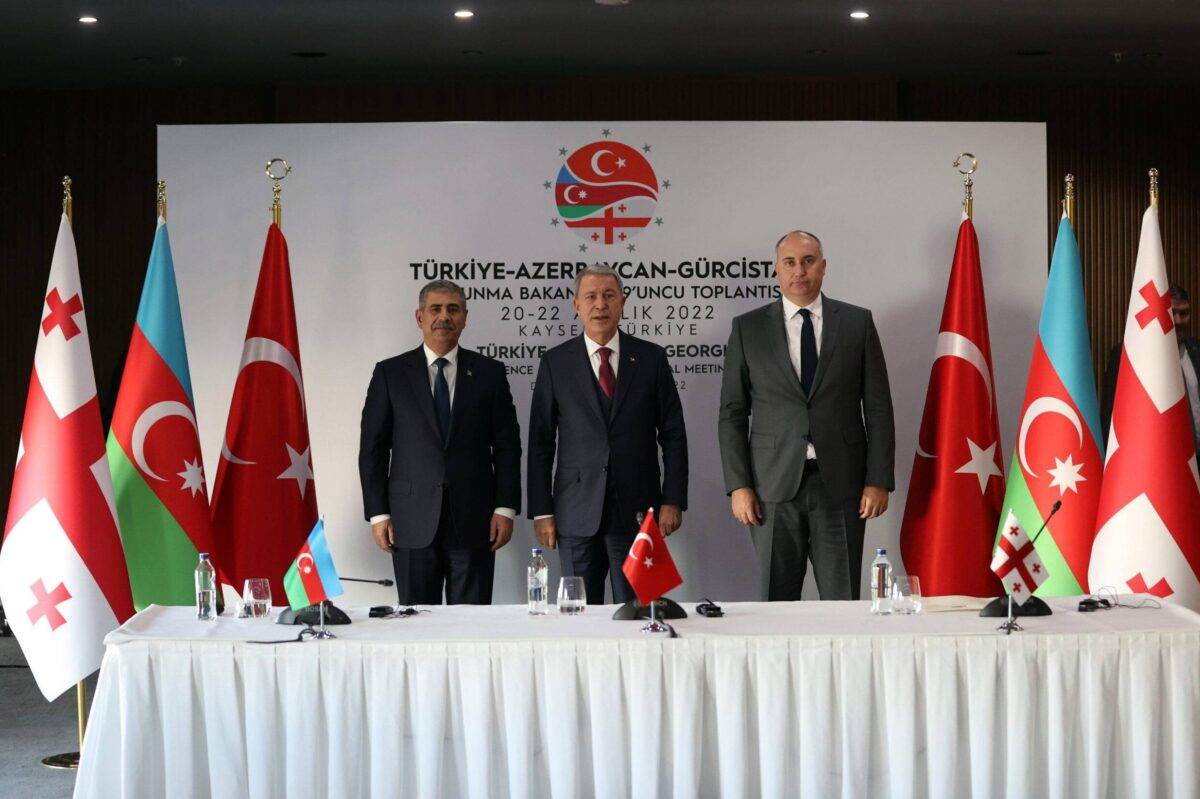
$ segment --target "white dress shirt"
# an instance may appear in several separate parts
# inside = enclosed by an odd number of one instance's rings
[[[606,344],[598,344],[585,334],[584,341],[594,376],[599,380],[601,357],[598,350],[602,347],[608,347],[611,351],[609,358],[610,365],[615,379],[617,375],[619,360],[619,332],[616,332]],[[552,518],[553,514],[535,515],[535,521],[545,518]]]
[[[431,395],[435,390],[435,383],[438,371],[436,361],[440,358],[444,358],[449,362],[444,368],[444,373],[449,389],[449,399],[451,410],[454,402],[457,362],[459,347],[455,347],[443,356],[438,355],[426,345],[422,345],[427,363],[427,374],[430,385]],[[515,509],[500,507],[494,510],[495,514],[503,516],[511,520],[515,518]],[[391,518],[390,514],[380,514],[370,518],[371,525]]]
[[[784,316],[789,356],[798,379],[802,373],[801,354],[801,338],[804,319],[800,312],[802,308],[810,311],[818,355],[821,349],[823,325],[823,308],[822,295],[818,295],[809,305],[800,306],[792,302],[785,296],[781,296]],[[810,441],[807,450],[807,459],[812,460],[817,458],[814,446]]]

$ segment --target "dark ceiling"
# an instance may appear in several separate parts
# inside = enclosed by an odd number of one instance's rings
[[[627,5],[608,6],[587,0],[97,0],[0,1],[0,88],[369,83],[538,77],[643,77],[706,76],[837,77],[1015,82],[1090,82],[1143,84],[1200,84],[1200,2],[1193,0],[851,0],[845,2],[740,0],[632,0]],[[452,17],[457,8],[471,8],[476,17],[463,21]],[[865,22],[849,19],[856,7],[871,12]],[[87,13],[100,22],[87,27],[76,20]]]

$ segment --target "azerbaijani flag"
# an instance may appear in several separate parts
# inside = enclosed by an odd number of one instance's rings
[[[298,610],[341,595],[344,591],[336,572],[325,538],[323,519],[319,519],[283,578],[283,585],[292,610]]]
[[[122,540],[136,609],[152,604],[189,605],[195,602],[193,579],[199,552],[212,552],[209,508],[180,308],[166,221],[160,217],[153,242],[142,294],[106,446]]]
[[[1039,529],[1056,501],[1062,500],[1062,507],[1036,541],[1036,549],[1050,577],[1036,591],[1045,597],[1088,593],[1088,565],[1094,537],[1102,471],[1101,431],[1085,308],[1081,261],[1071,222],[1064,214],[1058,231],[1021,414],[1015,455],[1011,460],[1001,519],[1012,513],[1021,528],[1032,532]],[[1007,521],[997,531],[997,541],[1003,535]]]

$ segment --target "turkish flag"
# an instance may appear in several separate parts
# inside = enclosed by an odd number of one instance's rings
[[[223,582],[240,591],[246,578],[263,577],[269,579],[276,604],[285,596],[282,578],[317,520],[318,514],[312,468],[305,398],[287,246],[280,228],[273,223],[269,228],[215,481],[212,502],[213,534],[216,546],[215,562]]]
[[[61,220],[43,306],[0,559],[0,600],[42,693],[50,701],[98,668],[103,654],[103,637],[134,613],[126,564],[118,531],[111,479],[106,455],[74,242],[66,214]]]
[[[1179,347],[1173,320],[1156,205],[1151,205],[1144,216],[1122,348],[1088,579],[1092,592],[1109,586],[1117,591],[1149,592],[1200,611],[1200,481],[1192,433],[1190,411],[1181,368]]]
[[[989,567],[1004,490],[999,429],[984,289],[976,234],[971,219],[964,216],[959,230],[913,466],[900,537],[902,560],[908,573],[919,576],[927,595],[995,596],[1001,592],[1001,585]]]
[[[622,570],[642,605],[647,605],[670,590],[682,584],[682,579],[671,557],[664,537],[662,536],[651,508],[646,515],[623,565]]]

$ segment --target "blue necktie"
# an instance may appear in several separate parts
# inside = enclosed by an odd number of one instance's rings
[[[800,309],[799,313],[803,316],[803,322],[801,334],[801,368],[800,381],[802,389],[806,395],[810,393],[817,366],[818,355],[815,334],[815,329],[809,309]]]
[[[444,358],[439,358],[434,362],[438,369],[434,382],[434,390],[433,395],[435,412],[439,430],[443,443],[447,442],[451,418],[450,397],[448,382],[445,376],[445,368],[450,362]]]

